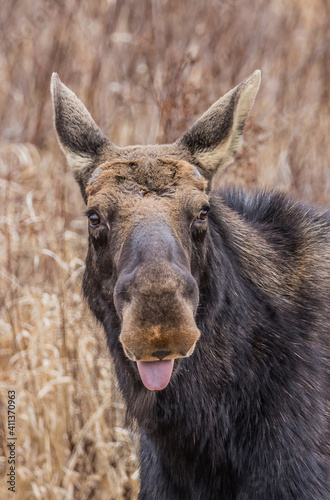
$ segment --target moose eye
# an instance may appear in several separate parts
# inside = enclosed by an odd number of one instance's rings
[[[207,206],[200,211],[198,216],[197,219],[198,220],[203,222],[207,220],[208,216],[209,209]]]
[[[89,222],[90,226],[94,227],[98,226],[101,222],[101,220],[98,214],[94,212],[95,213],[92,213],[88,216],[89,220]]]

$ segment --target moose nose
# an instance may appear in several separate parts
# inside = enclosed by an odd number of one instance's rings
[[[154,352],[153,351],[152,356],[158,358],[159,360],[163,360],[163,359],[171,354],[171,351],[169,350],[158,350]]]
[[[161,321],[163,317],[169,318],[168,312],[169,304],[173,307],[182,299],[188,301],[196,311],[199,299],[197,283],[189,272],[175,263],[171,263],[158,261],[157,263],[150,263],[137,266],[128,272],[123,271],[118,280],[115,286],[114,295],[114,301],[117,312],[121,316],[124,306],[130,305],[134,302],[138,302],[140,309],[140,316],[144,316],[150,323],[157,324]],[[142,310],[149,309],[142,314]]]

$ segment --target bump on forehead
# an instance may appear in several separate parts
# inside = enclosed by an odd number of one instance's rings
[[[112,186],[121,184],[126,181],[148,191],[153,191],[160,194],[165,191],[175,188],[196,188],[204,192],[208,184],[195,166],[184,160],[168,158],[156,158],[142,157],[136,161],[126,160],[119,160],[100,165],[93,173],[89,182],[86,192],[88,196],[93,195],[102,189],[106,189]]]
[[[103,188],[105,188],[112,184],[121,179],[123,180],[128,177],[132,177],[131,170],[136,166],[136,162],[120,160],[109,163],[107,162],[99,166],[93,173],[86,189],[87,197],[95,194]]]
[[[189,180],[187,179],[192,179],[202,181],[201,185],[201,189],[204,189],[204,184],[206,187],[206,182],[203,177],[199,171],[195,166],[184,160],[180,160],[168,158],[157,158],[157,160],[160,164],[165,165],[169,167],[174,174],[174,171],[179,178]]]

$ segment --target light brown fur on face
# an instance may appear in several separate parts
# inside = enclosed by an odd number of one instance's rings
[[[99,172],[95,178],[92,177],[86,190],[87,197],[95,195],[100,190],[108,190],[117,185],[121,185],[125,188],[125,184],[127,185],[126,189],[130,188],[135,191],[141,190],[144,195],[147,192],[159,195],[173,194],[175,189],[186,188],[196,188],[203,192],[206,190],[207,183],[201,176],[196,168],[186,161],[167,158],[151,158],[147,155],[148,151],[146,146],[145,151],[146,156],[133,160],[120,160],[103,164],[98,167]]]
[[[162,158],[153,159],[145,157],[134,161],[117,161],[101,165],[93,175],[86,190],[88,207],[98,211],[109,223],[111,232],[116,235],[113,259],[118,269],[128,240],[134,231],[145,227],[150,246],[153,241],[152,226],[158,225],[162,234],[154,244],[159,246],[159,239],[164,238],[163,247],[168,243],[164,234],[164,228],[169,228],[186,259],[186,265],[189,272],[190,250],[188,237],[185,242],[187,207],[193,221],[203,205],[208,204],[208,197],[205,191],[208,184],[201,176],[194,166],[185,161]],[[170,353],[163,359],[173,359],[190,355],[193,351],[200,334],[194,320],[194,306],[181,297],[185,288],[184,281],[161,254],[157,251],[158,265],[149,257],[147,262],[140,266],[134,280],[134,290],[130,290],[131,298],[130,304],[124,306],[121,314],[122,322],[122,331],[120,337],[126,355],[132,360],[151,361],[155,359],[153,353],[161,351]]]

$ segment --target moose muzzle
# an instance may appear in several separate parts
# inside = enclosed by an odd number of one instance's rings
[[[197,282],[190,273],[186,257],[180,248],[176,248],[175,242],[172,237],[164,242],[164,230],[161,243],[157,238],[155,244],[150,240],[150,232],[146,249],[130,245],[130,250],[134,250],[129,261],[126,254],[125,262],[131,262],[121,270],[115,289],[115,305],[122,322],[120,339],[125,353],[130,360],[136,361],[143,384],[150,390],[160,390],[166,387],[170,380],[175,359],[190,356],[194,350],[196,343],[200,336],[194,318],[199,298]]]

